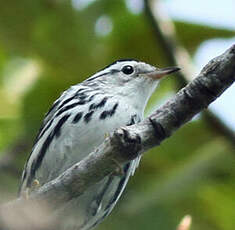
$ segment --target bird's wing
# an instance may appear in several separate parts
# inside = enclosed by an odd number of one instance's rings
[[[87,189],[85,193],[80,196],[73,199],[65,204],[58,212],[62,212],[63,214],[57,216],[66,216],[63,220],[64,229],[71,229],[66,226],[80,226],[80,229],[88,229],[102,221],[102,219],[110,213],[121,195],[127,183],[130,176],[138,165],[139,159],[136,159],[122,166],[123,170],[123,175],[119,176],[111,175],[104,178],[103,180]],[[76,107],[79,112],[80,105],[85,101],[89,101],[94,96],[94,92],[84,95],[81,90],[79,94],[78,92],[80,89],[73,93],[69,92],[69,96],[65,93],[56,101],[46,116],[41,129],[39,133],[31,155],[26,165],[22,178],[22,182],[20,190],[22,191],[29,187],[35,177],[35,173],[41,172],[47,174],[41,166],[39,169],[40,163],[45,155],[52,155],[53,151],[57,151],[58,149],[53,150],[53,146],[50,150],[49,146],[55,136],[61,134],[61,125],[69,115],[72,109]],[[81,138],[84,137],[87,141],[87,136],[82,133],[78,139],[80,148],[77,154],[80,160],[84,151],[86,150],[86,154],[91,152],[91,151]],[[60,140],[69,141],[69,137],[67,132],[71,133],[74,129],[68,125],[63,131],[61,135],[63,135]],[[132,115],[126,125],[132,125],[140,120],[137,115]],[[46,168],[46,170],[56,170],[60,170],[59,164],[55,159],[56,164],[55,168]],[[85,130],[86,122],[84,122],[79,125],[83,125],[82,129]],[[101,106],[102,99],[96,106]],[[60,142],[57,138],[57,143]],[[63,163],[60,158],[60,163]],[[93,149],[96,146],[92,146]]]
[[[78,85],[70,87],[68,90],[64,91],[61,95],[53,104],[45,116],[41,126],[37,135],[34,142],[34,146],[30,155],[29,156],[24,168],[22,175],[21,182],[18,193],[20,195],[21,191],[25,189],[32,181],[34,172],[30,171],[34,168],[33,166],[37,165],[38,160],[38,156],[35,156],[35,159],[30,162],[30,159],[35,149],[35,147],[37,147],[43,144],[39,144],[39,140],[44,136],[45,132],[49,130],[53,124],[54,120],[54,118],[61,114],[67,110],[69,110],[68,105],[80,102],[80,103],[84,101],[84,96],[83,91],[87,88],[82,85],[83,84],[78,84]],[[44,143],[44,147],[48,143],[51,138],[52,141],[52,138],[48,137]],[[30,177],[27,175],[31,175]],[[45,151],[43,152],[46,152],[46,148]],[[58,128],[57,131],[59,131]],[[54,135],[56,134],[55,132]]]

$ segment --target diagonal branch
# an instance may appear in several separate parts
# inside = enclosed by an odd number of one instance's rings
[[[169,64],[175,66],[180,66],[182,69],[182,71],[176,73],[177,78],[178,82],[178,87],[180,88],[184,86],[193,79],[193,75],[194,69],[188,52],[180,43],[177,39],[177,35],[175,29],[175,27],[172,21],[168,16],[162,6],[161,1],[157,0],[145,0],[145,12],[148,19],[153,29],[153,33],[157,41],[157,43],[164,51],[165,56]],[[233,131],[227,126],[210,110],[206,110],[203,114],[203,116],[206,120],[211,130],[219,133],[226,137],[226,139],[230,141],[231,144],[235,146],[235,135]]]
[[[83,160],[74,165],[54,180],[49,182],[30,194],[30,196],[27,202],[44,200],[49,201],[52,209],[58,208],[59,204],[63,203],[84,193],[88,187],[98,182],[108,175],[116,170],[117,164],[122,164],[131,160],[153,147],[158,145],[175,131],[192,118],[196,114],[204,109],[225,91],[235,80],[235,45],[234,45],[223,54],[210,61],[203,69],[197,78],[183,88],[171,99],[164,105],[158,109],[149,117],[142,122],[135,125],[119,128],[108,137],[105,140],[98,148]],[[17,207],[21,207],[26,201],[20,198],[7,204],[0,208],[0,219],[6,210],[10,211]]]

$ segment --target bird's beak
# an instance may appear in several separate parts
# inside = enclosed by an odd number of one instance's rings
[[[166,67],[168,68],[157,69],[153,71],[148,73],[148,77],[149,77],[156,80],[161,78],[166,75],[168,75],[175,72],[180,70],[180,68],[176,67]]]

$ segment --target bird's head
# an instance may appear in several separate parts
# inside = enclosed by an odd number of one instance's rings
[[[146,101],[147,101],[155,89],[158,84],[159,80],[164,76],[175,72],[180,69],[177,67],[157,68],[153,66],[143,62],[132,59],[123,59],[114,62],[92,76],[85,81],[88,84],[92,84],[95,82],[100,85],[102,85],[102,89],[104,89],[107,93],[116,94],[122,95],[126,97],[135,97],[139,96]]]
[[[132,59],[122,59],[116,61],[109,65],[104,68],[86,80],[86,82],[90,82],[99,81],[108,84],[114,84],[118,86],[123,84],[123,86],[127,83],[131,82],[134,86],[137,82],[157,82],[164,76],[175,72],[181,69],[177,67],[157,68],[151,65]]]

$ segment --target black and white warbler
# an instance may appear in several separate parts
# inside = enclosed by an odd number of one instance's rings
[[[163,69],[159,69],[145,63],[130,59],[118,60],[92,76],[83,82],[73,86],[63,93],[54,103],[50,110],[46,115],[30,156],[25,166],[20,187],[20,196],[28,189],[32,188],[34,181],[38,181],[40,186],[53,179],[59,175],[71,166],[81,160],[91,152],[104,141],[106,133],[112,132],[119,127],[136,123],[142,120],[145,107],[148,100],[158,84],[161,77],[179,70],[176,66]],[[122,177],[110,175],[91,187],[81,196],[74,198],[59,209],[57,214],[64,217],[60,229],[80,229],[84,230],[89,229],[101,222],[111,211],[115,205],[123,191],[129,178],[134,172],[139,163],[140,157],[122,166],[124,173]]]

